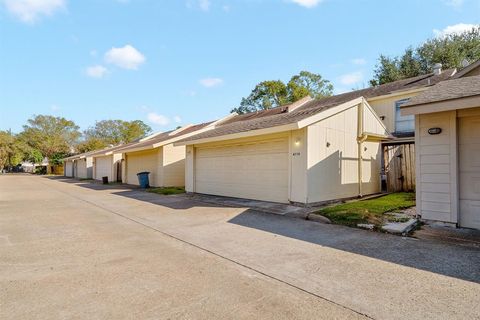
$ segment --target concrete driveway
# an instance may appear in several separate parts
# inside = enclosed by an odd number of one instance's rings
[[[431,241],[399,238],[395,236],[311,222],[239,208],[220,207],[177,196],[166,197],[118,186],[104,186],[70,180],[21,175],[0,175],[0,319],[114,318],[199,319],[227,318],[306,319],[339,319],[364,318],[387,319],[480,319],[480,249],[473,247],[459,246]]]

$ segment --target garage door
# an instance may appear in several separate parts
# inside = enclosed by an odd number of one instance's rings
[[[287,137],[279,139],[261,141],[254,143],[233,144],[216,147],[196,148],[195,165],[195,191],[199,193],[234,197],[277,202],[288,202],[288,140]]]
[[[157,159],[158,149],[154,149],[156,150],[146,152],[142,152],[130,153],[127,154],[127,173],[126,175],[128,184],[136,185],[140,184],[138,182],[137,173],[146,171],[150,172],[149,179],[151,186],[157,186],[156,182],[158,170],[158,164]]]
[[[99,157],[95,158],[95,170],[96,174],[95,179],[100,180],[103,178],[101,177],[107,176],[109,181],[113,181],[112,172],[112,156],[107,156],[103,157]]]
[[[65,176],[68,177],[73,177],[73,163],[71,161],[67,161],[66,163],[65,161]]]
[[[480,229],[480,116],[472,117],[459,118],[459,181],[460,188],[459,192],[460,204],[460,225],[466,227]]]

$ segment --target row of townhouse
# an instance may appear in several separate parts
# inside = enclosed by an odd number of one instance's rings
[[[480,80],[480,60],[458,71],[454,69],[443,70],[437,64],[432,73],[373,87],[315,100],[308,97],[294,103],[263,111],[244,114],[231,114],[214,122],[185,126],[173,131],[158,133],[128,144],[65,158],[65,175],[69,177],[103,179],[138,185],[137,173],[148,171],[151,186],[185,186],[187,192],[279,202],[309,205],[333,200],[357,197],[380,192],[382,188],[382,173],[388,164],[383,156],[384,145],[416,143],[415,161],[418,209],[423,218],[465,227],[480,228]]]

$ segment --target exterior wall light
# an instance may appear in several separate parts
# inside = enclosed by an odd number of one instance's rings
[[[300,145],[301,140],[298,136],[295,140],[295,145],[298,146]]]
[[[437,127],[433,128],[429,128],[428,130],[428,133],[431,135],[436,135],[441,133],[442,131],[442,129]]]

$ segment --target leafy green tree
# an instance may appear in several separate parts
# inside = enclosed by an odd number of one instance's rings
[[[289,102],[294,102],[299,100],[309,95],[313,98],[317,99],[322,97],[331,96],[333,92],[333,85],[327,80],[323,79],[321,75],[313,73],[306,71],[301,71],[298,75],[294,75],[290,80],[287,85],[289,100]]]
[[[298,75],[294,75],[287,84],[279,80],[264,81],[257,84],[248,97],[242,99],[239,107],[232,109],[232,112],[236,112],[240,114],[262,110],[266,110],[272,108],[297,101],[309,95],[315,98],[319,98],[329,96],[333,93],[333,86],[329,81],[322,78],[319,74],[315,74],[307,71],[301,71]]]
[[[122,143],[128,143],[140,138],[144,137],[152,131],[150,127],[140,120],[129,121],[117,120],[105,120],[96,122],[94,126],[84,131],[84,139],[78,146],[79,152],[85,152],[100,149],[108,146],[109,145],[116,145]]]
[[[370,83],[372,85],[378,85],[398,80],[425,74],[431,73],[434,65],[441,62],[443,68],[447,69],[452,68],[461,68],[464,60],[472,62],[480,59],[480,27],[476,27],[471,30],[456,34],[451,34],[444,36],[436,37],[429,39],[415,48],[409,47],[405,51],[401,56],[395,57],[388,57],[384,55],[380,55],[378,62],[374,70],[374,76]]]
[[[8,166],[14,166],[20,163],[23,157],[23,153],[18,143],[15,135],[10,131],[0,131],[0,170]]]
[[[78,127],[74,122],[61,117],[56,117],[48,115],[37,115],[28,120],[27,124],[23,126],[23,131],[18,137],[33,149],[38,150],[41,154],[51,160],[56,154],[69,154],[71,151],[73,146],[76,145],[81,134]]]

